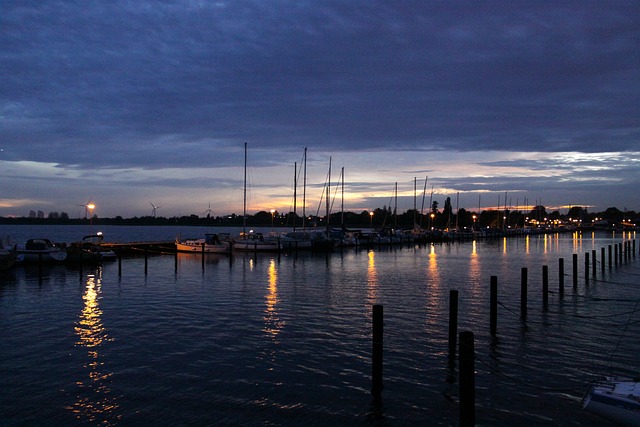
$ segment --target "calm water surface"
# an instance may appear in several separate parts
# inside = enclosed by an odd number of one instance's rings
[[[458,425],[457,365],[449,363],[447,343],[450,289],[459,290],[459,330],[474,331],[476,354],[476,421],[482,425],[608,425],[603,420],[582,411],[579,402],[590,381],[607,373],[636,375],[640,365],[638,300],[640,256],[602,270],[585,282],[584,253],[596,250],[599,264],[601,249],[636,237],[604,234],[539,236],[447,244],[336,251],[330,254],[237,254],[230,256],[206,255],[204,269],[200,254],[179,254],[177,273],[173,255],[151,255],[145,277],[143,257],[123,258],[121,276],[116,261],[90,270],[56,266],[44,268],[41,278],[37,267],[20,266],[0,275],[0,417],[3,425],[157,424],[162,425],[392,425]],[[384,305],[384,388],[380,405],[371,396],[371,314],[374,303]],[[181,227],[101,227],[108,241],[172,240],[177,234],[199,236],[209,229]],[[44,227],[0,226],[0,234],[21,241],[32,236],[70,242],[87,234],[87,227]],[[499,278],[498,335],[489,334],[489,285],[492,274]],[[528,269],[528,312],[525,320],[520,317],[520,277],[523,266]],[[543,265],[549,266],[549,307],[544,311],[541,294]],[[558,295],[558,259],[565,261],[565,296]],[[579,254],[578,287],[573,289],[572,254]]]

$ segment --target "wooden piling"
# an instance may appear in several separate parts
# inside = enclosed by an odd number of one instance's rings
[[[145,277],[148,273],[148,250],[145,246],[144,251],[144,271]]]
[[[376,398],[380,398],[383,386],[382,382],[383,364],[383,305],[374,305],[372,315],[373,319],[372,338],[372,395]]]
[[[204,272],[205,266],[205,243],[202,243],[201,246],[201,259],[202,269]]]
[[[608,245],[608,262],[609,270],[613,269],[612,268],[612,245]]]
[[[475,384],[474,369],[475,360],[474,337],[473,332],[467,331],[460,332],[460,359],[459,366],[460,374],[459,395],[460,397],[459,414],[460,427],[475,426]]]
[[[596,251],[594,248],[592,251],[592,275],[595,280],[596,275],[597,267],[597,265]]]
[[[615,265],[617,268],[619,259],[618,252],[618,244],[614,244],[614,253]]]
[[[521,316],[523,319],[526,318],[527,312],[527,285],[528,287],[527,281],[528,271],[526,267],[521,268]]]
[[[497,276],[491,276],[490,279],[490,332],[492,336],[495,336],[497,332]]]
[[[458,306],[458,290],[450,290],[449,320],[449,356],[450,360],[455,358],[457,342]]]
[[[605,273],[605,248],[603,247],[601,247],[601,274],[604,275]]]
[[[174,253],[174,271],[177,275],[178,271],[178,251],[176,248],[176,251]]]
[[[585,283],[588,283],[589,279],[589,259],[590,255],[589,252],[585,252],[585,262],[584,266],[585,270]]]
[[[564,258],[559,258],[559,263],[558,284],[558,291],[561,298],[564,294]]]
[[[619,249],[618,253],[619,259],[619,264],[622,265],[623,261],[623,256],[622,243],[618,243],[618,247]]]
[[[574,290],[577,289],[578,281],[578,254],[573,254],[573,286]]]
[[[543,308],[546,310],[548,307],[548,266],[544,265],[542,268],[542,278]]]
[[[118,266],[118,277],[121,277],[122,275],[122,250],[121,248],[117,250]]]

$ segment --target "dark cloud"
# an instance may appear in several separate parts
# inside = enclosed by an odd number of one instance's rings
[[[538,2],[383,3],[369,2],[104,2],[5,2],[1,19],[0,54],[4,84],[0,95],[2,139],[24,159],[111,166],[141,164],[163,166],[170,155],[175,165],[213,161],[206,148],[249,140],[262,147],[316,145],[337,150],[388,148],[436,150],[590,151],[639,149],[640,57],[637,52],[639,5],[634,2],[571,2],[562,4]],[[104,150],[96,161],[95,150]]]

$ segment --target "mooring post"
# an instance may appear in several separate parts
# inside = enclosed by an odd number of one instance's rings
[[[605,247],[601,247],[601,272],[603,276],[605,272]]]
[[[619,262],[621,266],[623,262],[623,252],[622,243],[618,243],[619,251],[618,250],[619,256]]]
[[[589,277],[589,259],[590,255],[589,252],[585,252],[585,283],[588,283]]]
[[[573,254],[573,286],[574,290],[577,289],[578,281],[578,254]]]
[[[597,268],[596,254],[596,250],[594,248],[592,251],[592,275],[595,280]]]
[[[618,252],[618,244],[614,244],[614,253],[615,265],[617,268],[618,264],[618,259],[619,261]]]
[[[177,247],[174,253],[174,271],[177,275],[178,269],[178,252]]]
[[[474,364],[475,360],[474,337],[473,332],[467,331],[462,331],[459,336],[460,344],[460,360],[459,364],[460,376],[459,395],[460,397],[459,414],[460,427],[475,426],[475,389]]]
[[[633,246],[633,256],[635,259],[636,255],[636,240],[634,239],[632,244]]]
[[[543,308],[546,310],[548,307],[548,266],[544,265],[542,268],[542,282],[543,304]]]
[[[612,268],[612,245],[608,245],[608,262],[609,270],[613,269]]]
[[[42,282],[43,270],[43,264],[42,253],[38,253],[38,275],[40,284]]]
[[[201,248],[201,257],[202,269],[204,272],[205,266],[205,243],[202,243]]]
[[[449,358],[454,360],[456,352],[457,341],[458,305],[458,290],[450,290],[449,320]]]
[[[564,294],[564,258],[559,258],[559,271],[558,276],[559,294],[561,298]]]
[[[122,248],[119,248],[117,251],[118,263],[118,276],[121,277],[122,275]]]
[[[373,318],[372,343],[372,393],[375,398],[380,398],[383,386],[382,384],[383,362],[383,305],[374,305],[372,314]]]
[[[521,316],[523,319],[526,318],[527,312],[527,279],[528,271],[526,267],[521,268]]]
[[[490,332],[492,336],[495,336],[497,331],[497,276],[491,276],[490,281]]]
[[[148,250],[146,246],[145,245],[144,252],[144,272],[145,276],[147,275],[148,271]]]

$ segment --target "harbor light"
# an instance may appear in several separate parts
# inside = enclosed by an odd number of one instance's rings
[[[369,212],[370,218],[370,227],[372,230],[372,224],[374,213],[375,212],[371,211]]]

